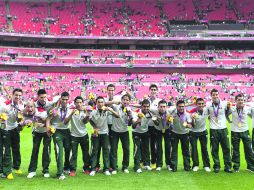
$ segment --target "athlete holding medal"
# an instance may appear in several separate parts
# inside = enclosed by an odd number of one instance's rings
[[[213,168],[215,173],[218,173],[220,170],[219,149],[220,144],[223,152],[224,163],[225,165],[224,171],[228,173],[232,173],[231,167],[232,167],[231,159],[230,154],[230,147],[228,135],[228,131],[226,123],[226,113],[229,112],[229,107],[227,102],[223,101],[221,101],[219,97],[219,93],[217,89],[212,89],[211,93],[212,101],[207,103],[205,110],[206,109],[207,110],[210,120],[209,118],[210,128],[210,138],[212,154],[214,164]]]
[[[156,110],[151,110],[155,115],[152,119],[155,125],[154,126],[155,143],[157,148],[156,151],[156,171],[161,171],[161,170],[163,163],[163,154],[162,141],[164,137],[165,149],[165,158],[166,166],[168,170],[172,170],[171,167],[171,152],[172,148],[171,143],[171,128],[172,122],[173,120],[169,117],[172,117],[169,109],[167,109],[167,103],[165,100],[161,100],[160,102],[159,100],[158,106]]]
[[[55,147],[55,152],[57,164],[57,177],[61,180],[65,179],[64,172],[64,171],[68,171],[69,173],[70,167],[70,161],[69,161],[71,146],[71,137],[70,133],[69,124],[68,123],[64,124],[64,120],[67,116],[67,112],[71,112],[69,108],[68,107],[69,93],[64,91],[61,95],[60,101],[55,109],[56,110],[56,114],[52,114],[51,124],[56,130],[55,134],[53,135],[53,139]],[[65,151],[65,161],[63,164],[63,151]]]
[[[210,172],[210,162],[207,148],[208,138],[208,133],[206,127],[206,120],[208,116],[208,115],[204,109],[204,101],[201,97],[196,100],[196,106],[198,106],[190,111],[193,123],[193,128],[191,128],[189,133],[191,146],[191,153],[193,164],[193,168],[192,168],[194,172],[198,171],[199,167],[199,160],[197,144],[199,139],[201,148],[203,164],[203,167],[206,172]]]
[[[189,141],[189,130],[192,126],[191,124],[192,120],[191,119],[190,114],[185,111],[185,103],[183,100],[179,100],[176,105],[177,107],[172,112],[173,119],[172,132],[172,152],[171,159],[172,167],[172,171],[175,172],[177,171],[178,155],[178,144],[180,139],[181,144],[183,157],[184,163],[184,170],[186,171],[190,171],[190,162]]]
[[[236,105],[236,106],[232,108],[232,115],[231,132],[231,136],[232,148],[233,152],[232,153],[232,157],[233,167],[235,172],[239,172],[240,164],[240,153],[239,149],[240,145],[240,140],[242,140],[244,147],[245,159],[247,163],[247,170],[254,172],[254,154],[252,150],[252,144],[249,132],[249,128],[247,120],[248,116],[251,117],[252,109],[251,107],[244,105],[244,96],[243,94],[239,94],[235,97]]]

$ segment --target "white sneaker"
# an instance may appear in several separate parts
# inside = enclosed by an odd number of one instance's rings
[[[208,167],[204,167],[204,170],[207,172],[211,172],[211,169]]]
[[[196,172],[200,169],[199,168],[198,166],[194,166],[192,170],[195,172]]]
[[[139,168],[140,169],[136,170],[136,173],[142,173],[142,170]]]
[[[124,169],[123,172],[125,173],[129,173],[129,170],[128,169]]]
[[[165,166],[167,167],[167,170],[172,171],[172,167],[171,169],[170,165]]]
[[[50,174],[49,173],[45,173],[44,176],[45,178],[49,178],[50,176]]]
[[[156,170],[157,171],[161,171],[162,168],[161,167],[157,167]]]
[[[96,172],[97,171],[91,171],[89,175],[91,176],[95,176]]]
[[[60,175],[58,179],[61,180],[62,180],[66,179],[65,175],[61,174],[63,175]]]
[[[32,172],[28,173],[28,174],[27,178],[31,179],[32,178],[35,176],[36,176],[36,172]]]
[[[111,175],[109,171],[105,171],[104,173],[106,176],[110,176]]]
[[[70,170],[68,169],[69,170],[64,170],[64,173],[68,175],[70,174]]]
[[[111,172],[113,175],[117,174],[117,172],[118,171],[114,170]]]
[[[150,171],[153,169],[149,166],[144,166],[144,169]]]

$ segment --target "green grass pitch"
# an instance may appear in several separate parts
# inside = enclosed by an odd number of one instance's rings
[[[37,174],[33,179],[26,179],[27,171],[30,159],[32,144],[32,140],[31,129],[25,129],[21,133],[21,149],[22,163],[21,168],[24,174],[20,175],[14,174],[14,180],[10,181],[6,179],[0,179],[0,189],[7,190],[51,190],[55,189],[64,190],[76,190],[85,189],[89,190],[98,189],[129,189],[136,190],[159,189],[157,190],[168,189],[208,190],[227,189],[232,190],[236,189],[249,190],[254,190],[254,174],[246,170],[246,165],[244,157],[243,147],[241,144],[241,164],[240,173],[227,174],[223,170],[223,165],[222,153],[220,149],[220,157],[222,169],[221,173],[215,174],[214,172],[206,173],[202,168],[202,161],[198,172],[185,172],[183,168],[181,151],[179,146],[179,159],[178,172],[175,173],[167,171],[164,164],[163,168],[161,172],[151,171],[145,171],[141,174],[134,173],[133,168],[133,155],[132,140],[131,143],[130,172],[129,174],[125,174],[119,171],[117,175],[106,176],[101,173],[97,174],[93,177],[91,177],[82,173],[82,164],[80,151],[79,149],[77,175],[74,177],[67,176],[66,180],[61,181],[56,178],[56,163],[54,153],[53,142],[52,145],[50,172],[51,178],[47,179],[44,178],[41,172],[41,152],[40,150]],[[122,153],[119,147],[118,158],[119,165],[121,168]],[[211,166],[214,165],[210,154]],[[91,132],[91,127],[89,126],[89,132]],[[251,127],[251,120],[248,121]],[[202,156],[199,154],[200,160]]]

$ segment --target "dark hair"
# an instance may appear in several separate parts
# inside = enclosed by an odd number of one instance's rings
[[[235,100],[236,100],[240,97],[244,97],[245,96],[241,93],[235,96]]]
[[[96,104],[99,99],[103,99],[103,100],[105,99],[101,96],[98,96],[96,99]]]
[[[200,101],[204,101],[204,99],[202,98],[197,98],[196,100],[196,104]]]
[[[146,99],[145,99],[141,102],[141,106],[146,105],[144,104],[149,104],[150,107],[150,101]]]
[[[61,95],[61,97],[65,97],[68,96],[69,98],[69,93],[65,91],[66,92],[62,92]]]
[[[152,88],[156,88],[158,91],[158,86],[155,84],[151,84],[149,88],[149,90]]]
[[[158,105],[163,104],[167,104],[167,102],[163,99],[164,100],[160,100],[158,103]]]
[[[17,88],[13,90],[13,96],[15,92],[21,92],[23,95],[23,93],[22,89],[18,88]]]
[[[77,96],[74,100],[74,103],[76,103],[76,101],[80,99],[83,103],[84,101],[84,100],[81,96]]]
[[[131,96],[129,94],[125,94],[121,97],[121,101],[124,97],[128,97],[129,100],[131,100]]]
[[[115,90],[115,85],[111,84],[110,84],[107,86],[107,91],[108,89],[108,88],[113,87]]]
[[[44,89],[39,89],[37,92],[38,97],[39,96],[43,94],[47,94],[46,90]]]
[[[176,104],[178,106],[180,104],[185,104],[184,100],[178,100]]]
[[[212,89],[211,92],[211,96],[213,92],[220,92],[216,89]]]

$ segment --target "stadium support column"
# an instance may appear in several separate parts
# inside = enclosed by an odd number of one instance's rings
[[[6,15],[6,19],[8,28],[8,31],[12,32],[13,31],[13,27],[12,22],[13,17],[14,16],[10,15],[10,8],[9,1],[7,0],[5,0]]]
[[[50,33],[50,24],[49,19],[46,19],[44,22],[44,23],[46,27],[46,34],[49,35]],[[51,4],[50,0],[48,0],[47,9],[48,17],[46,18],[51,18]]]
[[[159,0],[157,0],[157,6],[160,12],[160,19],[162,23],[162,24],[168,33],[169,36],[170,34],[170,28],[168,18],[164,13],[163,9],[163,5],[161,1]]]
[[[52,1],[48,0],[47,8],[48,16],[49,17],[51,17],[51,2]]]
[[[92,21],[90,13],[92,12],[92,9],[91,0],[87,0],[85,1],[86,7],[85,5],[86,9],[86,15],[85,13],[86,17],[84,18],[83,18],[81,22],[83,23],[84,27],[84,35],[87,36],[90,34],[89,27],[93,21]]]
[[[91,1],[90,0],[86,0],[86,13],[89,13],[90,11],[91,5]]]

